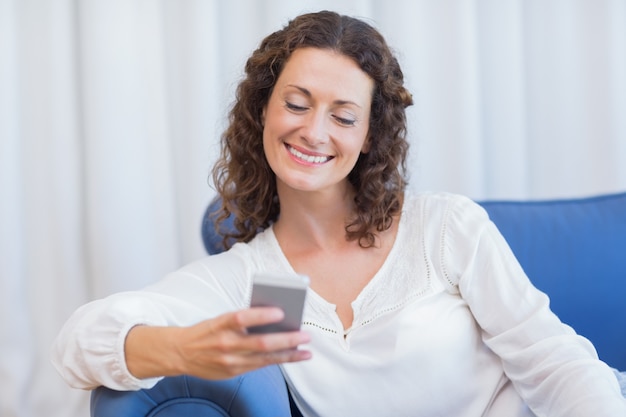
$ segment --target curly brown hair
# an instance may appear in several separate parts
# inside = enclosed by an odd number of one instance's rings
[[[376,233],[388,229],[401,209],[404,190],[406,186],[406,158],[408,150],[405,108],[412,104],[412,97],[403,85],[403,74],[397,60],[381,34],[370,25],[361,20],[328,11],[299,15],[282,29],[267,36],[249,58],[245,67],[245,77],[238,86],[234,104],[229,114],[229,125],[221,138],[221,155],[213,170],[213,182],[223,202],[215,220],[219,224],[231,216],[236,231],[222,231],[226,248],[234,241],[247,242],[277,219],[280,210],[276,187],[276,179],[264,155],[262,115],[276,82],[291,54],[298,48],[311,47],[333,50],[354,60],[375,82],[369,125],[370,151],[360,156],[348,179],[355,188],[355,219],[345,227],[348,240],[357,240],[362,247],[372,247],[375,243]]]

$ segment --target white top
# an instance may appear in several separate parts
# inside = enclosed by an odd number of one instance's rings
[[[312,334],[312,360],[282,366],[295,400],[305,416],[424,416],[497,417],[548,416],[553,417],[626,416],[626,400],[622,397],[615,375],[608,366],[598,360],[593,346],[563,323],[548,309],[548,297],[532,286],[502,237],[481,207],[466,198],[449,194],[406,195],[395,244],[382,267],[353,303],[354,323],[345,333],[334,306],[309,289],[302,327]],[[159,379],[136,380],[125,367],[123,344],[128,330],[135,325],[187,325],[249,305],[252,274],[257,271],[294,272],[280,248],[271,227],[247,244],[236,244],[230,251],[194,262],[143,291],[118,294],[83,306],[72,316],[60,334],[53,350],[53,363],[72,387],[91,388],[100,385],[126,390],[152,387]]]

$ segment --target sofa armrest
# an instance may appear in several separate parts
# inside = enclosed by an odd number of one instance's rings
[[[281,372],[278,366],[269,366],[231,379],[214,381],[187,376],[167,377],[163,379],[152,388],[135,391],[117,391],[102,387],[95,389],[91,396],[91,417],[168,417],[183,416],[206,417],[284,417],[291,416],[288,392]]]

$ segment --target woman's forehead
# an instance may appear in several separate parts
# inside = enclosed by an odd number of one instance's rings
[[[312,94],[319,92],[334,93],[340,100],[353,101],[361,105],[369,103],[371,99],[374,83],[371,77],[361,69],[353,59],[333,50],[307,47],[296,49],[287,61],[277,81],[277,86],[282,89],[288,86],[294,86],[308,91]]]

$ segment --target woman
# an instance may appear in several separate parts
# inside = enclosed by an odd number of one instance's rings
[[[247,62],[245,79],[240,83],[214,178],[223,203],[221,219],[234,213],[237,231],[224,242],[238,241],[229,251],[194,262],[143,291],[119,294],[83,306],[70,319],[56,341],[54,363],[73,387],[90,388],[101,385],[128,390],[152,387],[162,376],[188,374],[211,379],[230,377],[273,363],[280,364],[295,401],[305,416],[553,416],[626,415],[626,404],[611,369],[597,359],[592,345],[559,321],[549,309],[547,297],[532,286],[486,213],[466,198],[448,194],[405,194],[404,162],[407,153],[405,107],[411,104],[411,95],[404,89],[402,71],[381,35],[365,22],[329,12],[302,15],[265,39]],[[311,284],[301,332],[249,336],[246,327],[280,321],[283,312],[269,308],[248,308],[252,275],[258,271],[309,275]]]

